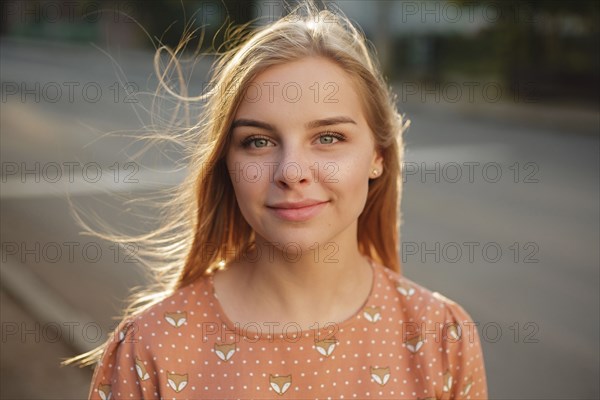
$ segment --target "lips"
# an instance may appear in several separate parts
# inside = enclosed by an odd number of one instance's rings
[[[287,209],[296,209],[311,206],[322,203],[327,201],[320,200],[310,199],[306,199],[301,201],[295,202],[284,202],[276,203],[268,205],[268,207],[274,208]]]
[[[287,221],[299,222],[306,221],[314,217],[322,211],[327,205],[329,201],[314,200],[310,199],[297,202],[283,202],[270,205],[266,207],[278,217]]]

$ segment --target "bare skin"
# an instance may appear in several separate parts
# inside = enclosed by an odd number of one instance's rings
[[[231,262],[214,276],[215,291],[223,309],[232,321],[238,323],[293,322],[305,330],[331,322],[342,322],[357,312],[368,298],[372,286],[373,274],[369,261],[358,251],[357,220],[366,203],[369,179],[374,179],[382,172],[382,159],[376,150],[374,140],[365,118],[359,96],[354,84],[343,70],[329,60],[313,57],[269,68],[257,76],[253,82],[254,87],[264,88],[262,95],[247,95],[236,113],[231,145],[227,155],[227,164],[241,212],[256,234],[256,254]],[[335,102],[324,101],[326,88],[336,87]],[[298,202],[307,200],[317,204],[299,212]],[[282,91],[286,85],[297,90]],[[314,88],[321,88],[320,98]]]

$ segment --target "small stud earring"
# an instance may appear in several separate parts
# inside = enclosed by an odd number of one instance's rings
[[[372,172],[375,176],[378,176],[379,172],[377,169],[373,169]]]

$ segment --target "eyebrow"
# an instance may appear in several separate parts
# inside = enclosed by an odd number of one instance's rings
[[[349,117],[345,116],[337,116],[328,118],[311,121],[304,125],[306,129],[312,129],[320,127],[348,123],[357,125],[355,121]],[[277,132],[277,129],[272,125],[268,123],[252,119],[243,119],[245,118],[235,120],[232,125],[232,129],[243,126],[255,127],[273,132]]]

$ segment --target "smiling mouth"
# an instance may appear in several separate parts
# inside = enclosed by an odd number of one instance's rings
[[[268,206],[267,208],[272,211],[275,215],[281,219],[288,221],[299,222],[307,221],[311,219],[320,213],[327,205],[330,202],[328,201],[323,202],[301,207],[288,208],[278,207],[274,207]]]

